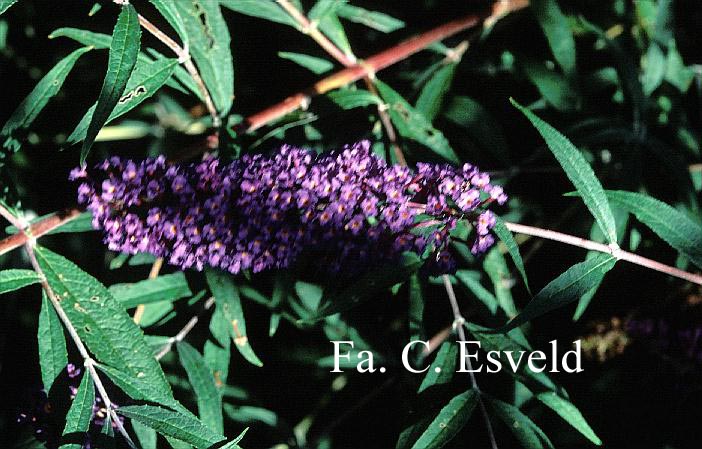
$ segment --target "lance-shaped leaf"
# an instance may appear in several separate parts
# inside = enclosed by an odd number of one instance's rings
[[[468,270],[458,270],[455,274],[455,278],[464,286],[479,300],[484,304],[493,315],[496,313],[499,304],[496,297],[480,283],[479,277],[475,276]]]
[[[569,75],[575,71],[576,57],[576,52],[575,43],[568,19],[561,10],[556,0],[531,0],[530,5],[548,41],[549,45],[556,60],[566,74]]]
[[[545,434],[529,417],[525,415],[516,407],[512,405],[496,399],[484,396],[496,414],[513,433],[517,439],[524,448],[531,449],[553,448],[553,445]]]
[[[39,282],[40,280],[39,276],[33,270],[19,269],[9,269],[7,270],[0,271],[0,294],[7,293]]]
[[[334,67],[333,63],[325,59],[299,53],[289,52],[277,52],[280,58],[289,60],[305,68],[318,75],[328,72]]]
[[[563,418],[565,421],[576,429],[592,442],[597,445],[601,445],[602,442],[589,425],[581,413],[572,403],[553,392],[544,392],[536,395],[536,398]]]
[[[157,434],[155,430],[140,423],[139,421],[133,420],[131,423],[132,428],[137,437],[142,449],[157,449]]]
[[[637,219],[648,227],[662,239],[696,265],[702,269],[702,226],[683,213],[663,202],[644,194],[624,191],[606,191],[606,195],[612,203],[623,208],[634,215]]]
[[[38,330],[37,337],[38,341],[39,359],[43,384],[46,391],[49,392],[54,381],[67,365],[68,361],[66,343],[62,325],[51,303],[46,296],[45,292],[42,292],[42,304],[38,321]]]
[[[190,52],[202,78],[219,114],[226,115],[231,107],[234,95],[233,91],[234,81],[233,62],[230,47],[230,37],[228,29],[220,10],[220,2],[216,1],[196,0],[175,0],[173,3],[183,19],[189,40]]]
[[[379,106],[383,103],[379,97],[366,90],[360,89],[353,90],[349,89],[339,89],[326,94],[329,98],[343,109],[348,110],[360,107],[364,107],[372,105]]]
[[[105,122],[108,123],[128,112],[155,94],[170,78],[178,64],[177,60],[172,58],[164,58],[153,61],[146,59],[139,59],[130,77],[123,94]],[[88,110],[67,140],[70,143],[75,143],[85,138],[97,108],[97,103]]]
[[[338,2],[342,4],[336,10],[339,17],[343,18],[352,22],[361,24],[384,33],[390,33],[404,27],[405,23],[400,20],[381,12],[369,10],[343,2]]]
[[[162,275],[155,278],[132,283],[116,284],[109,287],[110,293],[126,308],[130,308],[135,307],[140,304],[146,304],[161,301],[173,301],[192,295],[185,276],[181,271],[176,273]]]
[[[198,351],[186,342],[182,341],[177,343],[177,349],[180,362],[185,370],[196,397],[198,408],[199,416],[202,422],[211,429],[219,433],[223,433],[223,426],[222,403],[221,396],[215,385],[215,380],[204,359],[198,352]]]
[[[89,429],[93,411],[93,407],[95,400],[95,391],[92,376],[86,371],[83,375],[81,382],[66,417],[66,423],[63,432],[61,449],[81,449],[85,438],[85,434]]]
[[[144,339],[143,333],[126,312],[123,306],[116,301],[105,287],[70,261],[42,247],[36,247],[35,251],[38,263],[43,271],[50,286],[60,301],[61,306],[80,337],[99,361],[109,364],[132,378],[139,379],[149,390],[143,393],[149,398],[172,398],[172,392],[163,372]]]
[[[497,217],[493,231],[497,236],[505,245],[512,259],[520,274],[529,293],[531,293],[523,261],[517,244],[510,230],[506,226],[503,220],[499,217]]]
[[[574,301],[597,285],[608,271],[612,269],[617,259],[608,254],[600,254],[583,262],[575,264],[543,288],[527,305],[520,314],[510,321],[500,331],[506,332],[537,317],[568,304]]]
[[[19,0],[0,0],[0,15],[4,13],[8,9],[18,1]]]
[[[417,392],[420,393],[432,386],[448,383],[453,377],[456,368],[458,345],[451,341],[446,341],[440,347],[434,360],[428,370]]]
[[[220,0],[221,5],[232,10],[242,14],[267,20],[294,27],[298,27],[296,21],[273,0],[262,0],[258,1],[244,0]]]
[[[172,0],[149,0],[173,28],[186,46],[188,45],[188,37],[184,22],[177,8]]]
[[[457,64],[452,62],[441,66],[432,76],[422,89],[415,105],[417,112],[423,114],[429,122],[433,122],[440,111],[445,97],[450,88],[456,70]]]
[[[19,143],[13,136],[14,132],[19,129],[27,129],[33,122],[52,97],[56,95],[62,86],[66,78],[81,55],[90,50],[89,46],[74,51],[57,63],[39,82],[13,113],[5,124],[0,134],[7,139],[4,145],[6,148],[19,149]]]
[[[541,135],[563,169],[582,197],[584,202],[603,231],[609,243],[617,243],[615,221],[603,188],[592,169],[578,149],[564,136],[550,125],[538,117],[529,110],[511,99],[512,104],[526,116]]]
[[[81,151],[80,163],[83,165],[94,141],[103,125],[107,122],[114,109],[121,100],[122,94],[127,86],[129,78],[136,63],[139,52],[141,32],[137,13],[133,5],[127,4],[122,7],[114,29],[109,53],[108,68],[95,109],[88,127]]]
[[[456,396],[445,406],[441,410],[433,421],[415,443],[411,449],[434,449],[441,448],[456,436],[456,435],[468,421],[478,402],[478,393],[472,389]]]
[[[137,421],[155,430],[165,436],[174,438],[181,441],[189,444],[199,449],[207,449],[225,439],[223,436],[211,430],[197,419],[193,417],[157,406],[143,405],[139,406],[123,406],[116,411],[121,415]]]
[[[207,270],[205,274],[208,284],[217,304],[217,308],[220,309],[229,324],[229,333],[240,353],[251,363],[257,366],[262,366],[263,364],[254,352],[249,342],[246,331],[246,326],[240,296],[237,288],[229,274],[216,270]]]
[[[509,318],[516,316],[517,310],[511,293],[510,282],[511,275],[504,257],[498,248],[493,248],[485,257],[483,261],[483,268],[488,275],[492,282],[497,300],[500,307]]]
[[[388,111],[393,122],[402,136],[416,141],[424,145],[438,155],[451,162],[458,163],[459,159],[446,138],[441,132],[433,127],[430,122],[425,116],[410,105],[400,94],[384,83],[376,79],[376,85],[380,94],[388,104]]]
[[[220,308],[216,308],[212,315],[209,326],[210,331],[215,341],[208,340],[205,343],[203,354],[205,362],[211,371],[215,381],[215,385],[220,394],[224,393],[228,376],[231,352],[231,340],[229,334],[229,323]]]
[[[104,364],[98,363],[95,365],[100,371],[104,372],[115,385],[130,397],[135,400],[147,401],[159,403],[187,413],[183,406],[179,403],[169,394],[164,394],[160,389],[152,389],[147,381],[137,376],[134,376]]]

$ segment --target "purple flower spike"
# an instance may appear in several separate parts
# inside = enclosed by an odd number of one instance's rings
[[[235,273],[250,269],[256,272],[271,268],[288,268],[304,250],[314,252],[314,260],[333,271],[355,272],[374,263],[397,260],[403,251],[413,251],[425,257],[425,269],[434,275],[454,271],[456,263],[448,249],[451,231],[460,219],[468,221],[475,230],[473,254],[483,254],[495,241],[489,232],[495,223],[495,215],[485,207],[494,201],[501,205],[508,199],[501,187],[490,184],[489,176],[468,163],[459,168],[444,164],[419,163],[414,171],[406,167],[389,165],[370,151],[370,142],[365,141],[319,156],[307,150],[284,146],[275,156],[245,155],[227,166],[212,158],[188,165],[169,164],[163,157],[137,162],[112,157],[89,171],[74,170],[70,178],[79,181],[78,201],[92,212],[94,226],[104,231],[106,243],[110,249],[127,253],[148,252],[183,268],[212,266]]]

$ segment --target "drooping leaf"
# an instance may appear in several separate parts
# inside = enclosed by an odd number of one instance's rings
[[[122,6],[112,37],[109,54],[108,67],[94,112],[89,123],[81,151],[80,162],[83,165],[98,133],[107,121],[120,100],[132,72],[136,64],[140,46],[141,31],[137,13],[133,5],[127,4]]]
[[[184,21],[190,47],[190,52],[210,95],[220,116],[226,115],[230,110],[233,100],[234,75],[232,54],[230,48],[230,35],[220,9],[220,2],[201,0],[177,0],[173,2]],[[222,2],[226,6],[227,2]]]
[[[0,15],[2,14],[18,1],[19,0],[0,0]]]
[[[447,405],[443,407],[437,416],[412,447],[412,449],[437,449],[442,447],[454,438],[468,421],[478,402],[478,393],[471,389],[454,397]]]
[[[568,304],[576,300],[595,286],[616,263],[616,258],[608,254],[603,253],[585,261],[575,264],[551,282],[538,293],[534,297],[517,317],[508,322],[502,331],[507,331],[544,314]]]
[[[203,354],[206,363],[215,379],[215,385],[220,394],[223,394],[226,386],[228,377],[231,351],[231,340],[229,334],[229,329],[230,325],[220,309],[216,308],[212,315],[209,326],[210,332],[214,338],[214,342],[209,340],[205,342]]]
[[[433,362],[427,371],[427,373],[421,383],[417,393],[421,393],[431,386],[444,384],[450,382],[456,369],[458,349],[458,345],[451,341],[445,341],[440,347]]]
[[[208,449],[213,445],[224,440],[223,436],[211,430],[197,419],[193,417],[157,406],[145,405],[139,406],[122,406],[116,411],[121,415],[139,422],[149,427],[166,436],[171,437],[184,442],[190,444],[199,449]]]
[[[215,380],[206,364],[204,359],[200,353],[185,341],[182,341],[177,343],[177,349],[180,362],[185,370],[196,397],[198,408],[199,416],[202,422],[211,429],[221,434],[223,431],[223,420],[221,396],[215,385]]]
[[[135,420],[130,423],[139,442],[142,449],[157,449],[157,434],[155,430],[151,428],[146,426],[138,421]]]
[[[67,259],[38,245],[35,249],[37,260],[45,275],[50,286],[60,300],[61,306],[81,338],[98,361],[108,364],[120,370],[129,376],[141,380],[149,389],[145,397],[155,396],[172,398],[171,389],[160,366],[153,356],[144,339],[143,333],[124,309],[112,296],[104,286]]]
[[[152,61],[147,59],[138,61],[132,73],[121,97],[105,122],[108,123],[128,112],[155,94],[170,78],[178,64],[177,59],[163,59]],[[66,140],[72,144],[85,139],[97,107],[97,103],[88,110],[74,130]]]
[[[509,428],[520,443],[524,449],[534,449],[553,448],[553,445],[545,434],[529,417],[525,415],[516,407],[512,405],[496,399],[484,396],[496,414],[505,424]]]
[[[589,425],[581,413],[572,403],[553,392],[544,392],[536,395],[536,398],[559,415],[569,424],[576,429],[592,442],[597,445],[601,445],[602,442]]]
[[[232,10],[246,15],[263,19],[294,27],[298,27],[296,21],[280,7],[276,4],[274,0],[261,0],[257,1],[245,0],[220,0],[221,5]]]
[[[571,75],[574,73],[576,64],[576,50],[574,38],[567,18],[561,10],[556,0],[532,0],[530,4],[535,16],[544,32],[552,52],[556,60],[566,74]]]
[[[517,311],[511,291],[510,282],[511,275],[504,257],[501,253],[498,248],[492,248],[485,257],[483,261],[483,267],[492,282],[497,300],[500,307],[509,318],[514,317],[517,313]]]
[[[364,107],[372,105],[378,106],[382,104],[382,100],[377,96],[366,90],[360,89],[353,90],[349,89],[338,89],[327,94],[328,97],[343,109],[348,110],[360,107]]]
[[[19,129],[27,129],[33,122],[52,97],[56,95],[78,59],[90,49],[88,46],[74,51],[57,63],[37,84],[34,88],[13,113],[0,131],[0,135],[7,138],[4,144],[5,148],[9,148],[15,150],[19,148],[19,143],[13,135],[14,132]]]
[[[637,219],[648,227],[660,237],[696,265],[702,268],[702,226],[681,212],[663,202],[644,194],[624,191],[606,191],[607,196],[611,202],[625,209],[634,215]]]
[[[188,36],[183,19],[180,14],[180,13],[174,4],[172,0],[149,0],[152,5],[156,8],[177,33],[185,46],[188,47]]]
[[[439,113],[446,95],[451,86],[457,65],[456,63],[448,63],[439,68],[432,76],[422,89],[415,105],[417,112],[424,115],[429,122],[433,122],[435,118]]]
[[[264,365],[256,355],[251,346],[247,336],[245,319],[238,290],[229,274],[216,270],[207,270],[205,273],[208,284],[217,304],[217,308],[220,309],[229,324],[229,333],[240,353],[252,364],[258,366]]]
[[[401,20],[395,18],[384,13],[376,11],[372,11],[353,5],[346,3],[342,3],[336,10],[339,17],[355,22],[384,33],[390,33],[404,27],[405,23]]]
[[[40,278],[34,270],[18,269],[10,269],[6,270],[0,271],[0,294],[6,293],[40,282]]]
[[[278,57],[289,60],[305,68],[318,75],[328,72],[334,67],[333,63],[325,59],[299,53],[289,52],[278,52]]]
[[[66,419],[62,440],[66,440],[60,447],[60,449],[81,449],[83,445],[84,436],[79,436],[86,433],[89,429],[93,411],[93,407],[95,400],[95,392],[93,380],[87,370],[83,375],[78,389],[69,409]]]
[[[429,120],[421,113],[414,108],[398,93],[386,84],[376,80],[376,85],[380,94],[388,105],[388,112],[399,133],[404,137],[414,140],[424,145],[438,155],[451,162],[458,163],[459,161],[458,157],[443,134],[432,126]]]
[[[343,26],[338,18],[337,11],[339,7],[345,3],[345,1],[333,0],[318,0],[311,9],[308,14],[310,20],[317,23],[319,30],[325,35],[344,53],[348,56],[353,55],[349,41]]]
[[[492,314],[496,313],[498,306],[498,301],[496,297],[480,283],[479,279],[475,277],[467,270],[459,270],[454,274],[455,278],[473,294],[479,301],[483,303]]]
[[[499,216],[492,230],[498,238],[504,243],[514,263],[517,268],[528,291],[531,293],[523,261],[517,244],[510,230],[506,226],[503,220]]]
[[[173,301],[192,295],[185,276],[181,271],[176,273],[162,275],[155,278],[132,283],[116,284],[109,287],[110,293],[126,308],[130,308],[135,307],[140,304],[145,304],[160,301]]]
[[[88,30],[69,27],[64,27],[54,30],[48,37],[52,39],[59,37],[66,37],[86,46],[91,46],[97,49],[106,49],[110,47],[112,39],[110,35],[102,33],[93,32]]]
[[[605,234],[609,243],[617,243],[615,221],[604,191],[592,169],[578,149],[564,136],[529,110],[511,99],[512,104],[524,114],[531,122],[544,139],[561,166],[582,197],[584,202]]]
[[[37,337],[42,380],[45,391],[50,391],[52,385],[57,376],[61,373],[68,363],[66,343],[62,325],[51,303],[46,296],[46,292],[42,292],[42,304],[39,316]]]

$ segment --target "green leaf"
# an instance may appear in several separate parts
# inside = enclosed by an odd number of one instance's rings
[[[124,91],[105,123],[108,123],[128,112],[155,94],[170,78],[178,64],[177,59],[167,58],[152,61],[147,59],[138,61],[131,75]],[[96,109],[97,105],[93,105],[86,113],[66,141],[70,143],[75,143],[85,139]]]
[[[188,37],[184,21],[172,0],[149,0],[151,4],[155,7],[173,28],[186,46],[188,45]]]
[[[575,43],[568,19],[562,12],[558,4],[557,0],[532,0],[530,4],[535,16],[543,30],[553,54],[556,60],[566,74],[571,75],[575,72],[576,64],[576,50]]]
[[[556,109],[560,111],[568,111],[573,109],[577,103],[577,98],[573,86],[565,76],[555,71],[548,68],[543,62],[537,61],[527,58],[522,58],[521,65],[525,74],[534,85],[545,100]]]
[[[388,111],[393,122],[402,136],[416,141],[426,146],[435,153],[447,160],[454,163],[459,163],[458,157],[443,134],[432,126],[429,120],[421,113],[414,108],[394,90],[384,83],[376,79],[376,85],[382,97],[388,105]]]
[[[417,112],[424,115],[429,122],[433,122],[440,111],[445,97],[451,86],[457,65],[456,63],[450,63],[444,65],[438,69],[424,86],[420,93],[415,106]]]
[[[447,405],[443,407],[436,417],[425,431],[419,438],[412,447],[414,449],[437,449],[442,447],[454,438],[458,432],[462,429],[469,419],[478,402],[478,393],[471,389],[454,397]]]
[[[325,59],[299,53],[287,52],[278,52],[278,57],[289,60],[305,68],[318,75],[328,72],[334,67],[333,63]]]
[[[617,259],[608,254],[600,254],[583,262],[577,263],[553,280],[532,299],[518,316],[507,323],[501,331],[505,332],[546,313],[566,305],[580,297],[598,284],[607,272],[611,270]]]
[[[198,352],[198,351],[186,342],[182,341],[177,343],[177,349],[180,362],[185,370],[196,397],[199,416],[202,422],[211,429],[221,434],[223,430],[222,399],[220,394],[215,385],[215,380],[204,359]]]
[[[232,10],[242,14],[267,20],[298,28],[297,24],[293,18],[288,14],[272,0],[220,0],[221,5]]]
[[[448,105],[444,114],[448,120],[464,128],[472,138],[484,152],[498,161],[505,165],[510,165],[510,157],[507,143],[503,128],[497,119],[479,103],[472,98],[461,96],[455,96]]]
[[[37,335],[39,356],[39,361],[41,369],[42,380],[45,391],[49,392],[54,381],[67,365],[68,361],[66,343],[62,325],[51,303],[46,296],[45,292],[42,292],[42,304],[38,321],[38,331]]]
[[[135,420],[130,423],[136,435],[142,449],[157,449],[157,435],[156,431],[151,428],[146,426]]]
[[[229,274],[216,270],[206,270],[205,274],[208,284],[217,304],[217,308],[221,310],[229,325],[229,333],[234,342],[236,347],[246,360],[256,366],[264,365],[256,355],[251,346],[247,336],[245,319],[238,290],[232,278]]]
[[[341,1],[337,0],[318,0],[310,10],[308,15],[310,20],[317,22],[319,30],[325,35],[348,56],[353,55],[349,41],[344,29],[337,15],[337,10],[346,0]]]
[[[384,33],[390,33],[404,27],[405,23],[401,20],[395,18],[384,13],[374,11],[370,11],[360,7],[349,4],[343,3],[337,9],[337,13],[339,17],[346,19],[352,22],[361,24]]]
[[[205,342],[203,354],[206,363],[215,379],[215,385],[222,395],[225,389],[229,372],[229,368],[231,352],[231,341],[229,335],[229,323],[222,313],[221,309],[216,308],[212,315],[209,326],[210,331],[214,338],[215,342],[209,340]]]
[[[485,257],[483,261],[483,268],[488,275],[492,282],[497,300],[500,307],[509,318],[516,316],[517,311],[511,291],[511,274],[504,257],[501,253],[498,248],[492,248]]]
[[[456,279],[462,284],[479,300],[484,304],[493,315],[496,313],[498,306],[498,299],[480,283],[479,279],[473,276],[469,270],[458,270],[455,274]]]
[[[445,341],[440,347],[434,360],[428,370],[417,392],[421,393],[428,388],[435,385],[441,385],[450,382],[456,369],[458,349],[458,345],[451,341]],[[439,372],[435,371],[439,368]]]
[[[653,42],[648,48],[646,54],[643,64],[642,88],[645,95],[648,96],[660,86],[664,79],[666,71],[666,56],[660,46]]]
[[[132,283],[116,284],[109,287],[110,293],[126,308],[130,308],[135,307],[140,304],[146,304],[161,301],[173,301],[192,295],[183,272],[177,272],[177,273],[162,275],[155,278]]]
[[[48,36],[51,40],[58,37],[66,37],[86,46],[91,46],[97,49],[106,49],[110,47],[112,39],[111,35],[94,32],[87,30],[69,27],[63,27],[55,30]]]
[[[510,230],[506,226],[504,222],[500,217],[496,217],[497,219],[493,231],[498,238],[504,243],[512,259],[520,274],[529,293],[531,293],[523,261],[517,244]]]
[[[348,110],[360,107],[366,107],[372,105],[379,106],[383,104],[382,100],[377,96],[366,90],[360,89],[353,90],[349,89],[339,89],[326,94],[329,98],[343,109]]]
[[[194,417],[189,416],[157,406],[143,405],[139,406],[123,406],[116,410],[119,414],[141,423],[155,430],[165,436],[171,437],[192,445],[199,449],[207,449],[211,446],[224,440],[223,436],[211,430]]]
[[[697,266],[702,268],[702,227],[699,223],[692,220],[685,214],[663,202],[644,194],[624,191],[606,191],[606,195],[612,203],[623,208],[634,215],[639,221],[647,226],[662,239]]]
[[[6,293],[40,282],[40,278],[34,270],[18,269],[10,269],[6,270],[0,271],[0,294]]]
[[[82,375],[82,379],[66,417],[66,423],[63,432],[63,436],[62,440],[67,439],[71,441],[70,443],[65,443],[60,446],[60,449],[82,449],[84,439],[75,434],[84,434],[88,432],[92,416],[95,399],[95,391],[92,378],[87,371]]]
[[[530,418],[525,415],[516,407],[496,399],[485,396],[495,413],[513,433],[522,446],[527,449],[532,449],[553,448],[553,445],[545,434]]]
[[[615,221],[604,191],[592,169],[578,149],[564,136],[529,110],[519,104],[511,98],[511,103],[527,117],[542,136],[568,177],[582,196],[586,205],[605,234],[609,243],[617,243]]]
[[[91,118],[81,150],[80,162],[83,166],[91,147],[101,128],[107,121],[115,108],[121,100],[122,94],[125,90],[130,76],[136,64],[140,46],[141,31],[137,13],[133,5],[127,4],[121,7],[121,11],[114,29],[109,53],[108,68],[94,112]]]
[[[145,397],[172,397],[171,389],[160,366],[153,356],[144,339],[143,333],[126,312],[123,306],[116,301],[105,287],[70,261],[38,245],[35,249],[37,260],[49,284],[59,299],[61,306],[82,340],[98,360],[104,363],[108,363],[131,377],[139,379],[150,388]]]
[[[602,442],[589,425],[580,412],[572,403],[562,398],[553,392],[544,392],[536,395],[536,398],[559,415],[569,424],[581,433],[593,443],[601,446]]]
[[[120,370],[104,364],[96,363],[96,367],[101,371],[105,373],[114,384],[131,398],[135,400],[141,400],[159,403],[185,412],[184,407],[174,399],[170,393],[165,394],[159,389],[152,389],[147,380],[140,377],[131,375]]]
[[[233,60],[230,48],[230,35],[220,9],[220,2],[201,0],[176,0],[174,3],[185,23],[185,29],[189,38],[190,52],[218,112],[222,117],[228,113],[232,105],[234,94],[233,90],[234,82]]]
[[[408,314],[408,324],[410,335],[410,341],[422,339],[424,335],[423,325],[424,307],[424,295],[422,289],[421,281],[419,275],[415,274],[410,277],[409,284]]]
[[[13,133],[19,129],[27,129],[33,122],[51,98],[57,94],[65,80],[79,58],[92,48],[84,47],[74,51],[57,63],[37,84],[34,88],[13,113],[3,127],[0,133],[3,137],[8,137],[4,145],[7,148],[19,149],[19,142],[13,137]]]
[[[0,15],[2,14],[18,1],[19,0],[0,0]]]
[[[401,262],[396,264],[383,266],[372,270],[368,270],[350,285],[331,293],[326,293],[325,303],[314,317],[303,321],[308,322],[314,322],[322,318],[338,313],[346,311],[356,306],[398,283],[405,281],[418,270],[423,263],[415,253],[406,253]]]

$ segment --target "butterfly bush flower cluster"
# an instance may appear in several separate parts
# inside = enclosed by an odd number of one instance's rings
[[[448,249],[450,234],[460,220],[465,220],[473,226],[472,252],[477,255],[486,251],[495,241],[490,232],[497,218],[486,206],[493,202],[503,205],[507,198],[501,187],[491,184],[489,176],[470,164],[459,168],[443,164],[418,163],[415,169],[389,164],[371,152],[367,140],[334,152],[318,155],[308,150],[285,146],[273,156],[246,155],[226,165],[214,157],[188,165],[169,163],[162,156],[137,162],[114,157],[97,165],[94,170],[73,170],[71,178],[80,181],[77,200],[92,212],[94,227],[104,229],[106,242],[111,250],[129,253],[148,252],[182,268],[216,267],[233,273],[288,267],[304,253],[331,272],[350,272],[377,262],[398,260],[403,252],[410,251],[423,257],[425,270],[433,274],[451,273],[456,264]]]

